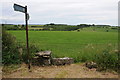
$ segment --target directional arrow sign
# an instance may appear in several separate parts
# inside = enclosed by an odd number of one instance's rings
[[[28,13],[27,14],[27,19],[28,21],[30,17]]]
[[[17,11],[25,13],[25,7],[22,6],[17,4],[14,4],[14,10]]]

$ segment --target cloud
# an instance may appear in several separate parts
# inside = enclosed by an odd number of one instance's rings
[[[40,1],[36,0],[37,1],[33,0],[9,0],[9,2],[6,0],[4,0],[2,3],[4,4],[2,8],[3,9],[2,12],[5,19],[8,23],[24,23],[23,18],[23,14],[18,12],[13,11],[13,4],[16,3],[23,5],[27,5],[28,7],[28,11],[30,15],[30,18],[29,23],[37,23],[41,24],[53,22],[58,23],[76,24],[83,23],[87,23],[104,24],[117,25],[117,13],[118,1],[120,0],[38,0]],[[13,19],[13,15],[15,15],[15,16]],[[17,21],[14,20],[16,19]]]

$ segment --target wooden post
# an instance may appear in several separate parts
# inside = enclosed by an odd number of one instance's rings
[[[25,16],[26,28],[26,43],[27,53],[28,65],[28,69],[30,69],[30,58],[29,49],[28,36],[28,18],[27,14],[28,16],[27,11],[27,6],[25,6]]]

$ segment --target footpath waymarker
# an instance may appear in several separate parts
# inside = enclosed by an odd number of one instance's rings
[[[15,5],[13,6],[15,11],[17,11],[25,13],[25,7],[22,6],[17,4],[13,4]]]
[[[30,69],[30,62],[29,49],[28,36],[28,26],[29,14],[27,12],[27,6],[25,6],[25,7],[17,4],[13,4],[15,5],[13,6],[15,11],[19,11],[20,12],[25,13],[25,17],[26,29],[26,44],[27,52],[28,64],[28,69]]]

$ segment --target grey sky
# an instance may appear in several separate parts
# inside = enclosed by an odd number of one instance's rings
[[[13,9],[13,4],[15,3],[23,5],[23,6],[26,5],[28,6],[28,11],[30,15],[30,18],[29,23],[32,24],[36,23],[37,24],[57,23],[72,24],[85,24],[83,23],[90,24],[99,24],[114,25],[118,25],[118,1],[120,0],[12,0],[6,1],[8,0],[2,0],[1,2],[0,0],[0,5],[2,4],[2,6],[0,6],[1,10],[0,8],[1,13],[0,14],[0,20],[2,20],[2,23],[11,23],[20,24],[24,24],[24,14],[19,12],[15,12]]]

